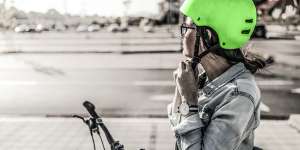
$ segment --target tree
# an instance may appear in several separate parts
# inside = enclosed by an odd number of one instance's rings
[[[64,16],[59,13],[56,9],[49,9],[45,14],[45,15],[47,19],[56,20],[60,20],[64,18]]]

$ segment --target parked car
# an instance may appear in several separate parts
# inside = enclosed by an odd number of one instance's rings
[[[20,24],[22,25],[17,25],[19,26],[15,27],[14,31],[17,33],[22,33],[30,31],[29,30],[29,26],[25,24]]]
[[[113,32],[114,33],[119,31],[120,29],[119,25],[117,24],[113,24],[109,25],[107,29],[109,32]]]
[[[120,32],[128,32],[129,30],[128,25],[121,25],[119,29]]]
[[[66,31],[67,30],[67,26],[62,23],[55,23],[57,24],[53,24],[52,27],[54,31],[63,32],[61,31]]]
[[[100,25],[96,24],[93,24],[87,27],[89,28],[87,29],[89,33],[90,32],[95,32],[100,30],[101,29]]]
[[[252,36],[256,38],[266,38],[267,33],[266,26],[265,24],[261,23],[257,23],[256,27],[255,28]]]
[[[29,25],[28,26],[28,31],[26,32],[36,32],[36,25],[31,24]]]
[[[36,24],[35,31],[38,32],[49,31],[50,30],[49,27],[46,26],[42,24],[38,24],[37,26]]]
[[[88,25],[79,25],[76,29],[77,32],[87,32],[88,30]]]

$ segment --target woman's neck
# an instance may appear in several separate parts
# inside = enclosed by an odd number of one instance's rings
[[[209,54],[202,58],[201,63],[208,77],[209,81],[211,81],[213,80],[225,72],[231,66],[226,60],[226,59],[220,56],[213,54],[209,53],[211,54]]]

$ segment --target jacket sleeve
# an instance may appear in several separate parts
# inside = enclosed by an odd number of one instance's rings
[[[215,112],[211,118],[211,122],[209,124],[203,132],[203,137],[201,131],[204,126],[202,121],[198,115],[194,115],[187,118],[183,119],[180,123],[173,127],[174,132],[181,138],[181,150],[216,150],[235,149],[240,143],[244,135],[249,127],[249,123],[254,113],[254,104],[252,100],[245,96],[241,95],[237,95],[227,100],[224,104],[220,104],[215,110]]]

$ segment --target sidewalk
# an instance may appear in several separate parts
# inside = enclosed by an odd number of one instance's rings
[[[295,150],[300,149],[300,133],[298,129],[298,131],[293,127],[291,126],[290,121],[291,120],[285,121],[284,121],[263,120],[260,125],[255,134],[256,134],[255,145],[258,146],[264,150]],[[299,124],[299,119],[298,122]]]
[[[80,120],[69,118],[34,118],[24,117],[8,118],[2,117],[0,120],[0,149],[7,150],[58,150],[84,150],[93,149],[88,129]],[[173,134],[169,128],[167,119],[143,118],[105,118],[104,121],[114,137],[119,140],[124,144],[126,149],[131,150],[143,148],[147,150],[170,150],[174,149],[174,139]],[[256,131],[256,137],[255,144],[265,150],[274,150],[278,149],[283,150],[293,150],[300,149],[300,134],[295,127],[291,125],[291,122],[299,128],[300,116],[294,116],[292,120],[276,121],[262,120],[260,127]],[[95,144],[99,147],[100,141],[97,139]],[[105,148],[109,148],[107,144]]]

